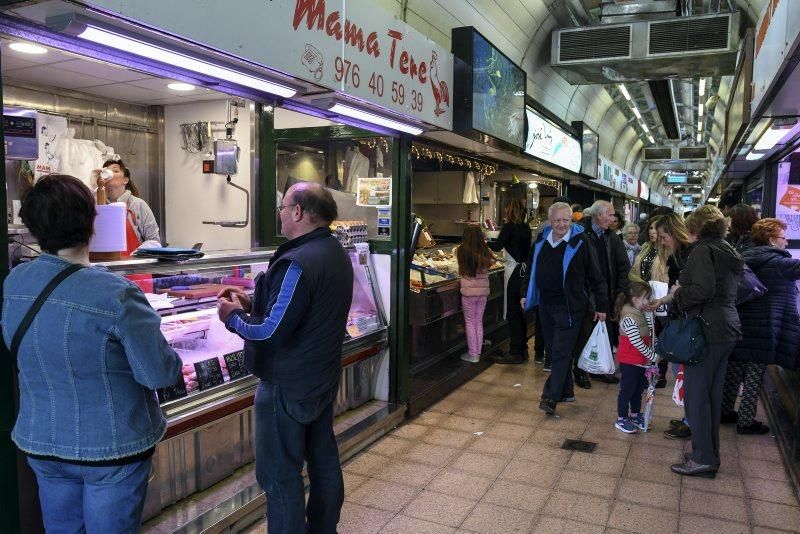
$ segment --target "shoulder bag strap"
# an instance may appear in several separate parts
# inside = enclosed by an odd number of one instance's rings
[[[25,315],[13,337],[10,349],[15,362],[17,358],[17,353],[22,340],[39,310],[52,292],[59,284],[72,274],[83,268],[83,266],[78,264],[73,264],[60,272],[54,277],[42,291],[29,309],[26,315]]]

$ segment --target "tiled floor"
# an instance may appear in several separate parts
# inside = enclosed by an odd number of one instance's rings
[[[738,436],[732,426],[721,427],[722,469],[715,480],[683,478],[670,472],[669,465],[679,461],[689,442],[667,440],[662,433],[670,419],[683,413],[671,400],[671,388],[659,390],[654,403],[654,430],[645,434],[625,435],[613,428],[618,387],[594,382],[591,390],[578,390],[576,403],[558,405],[557,417],[548,418],[536,408],[546,374],[533,363],[521,366],[495,365],[416,418],[392,432],[345,465],[346,498],[339,533],[510,532],[647,532],[718,533],[800,531],[800,509],[772,436]],[[579,438],[599,443],[594,453],[570,452],[559,448],[565,438]],[[264,524],[252,528],[252,532],[264,531]]]

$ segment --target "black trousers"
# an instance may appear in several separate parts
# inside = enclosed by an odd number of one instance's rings
[[[645,376],[645,368],[635,365],[622,363],[619,365],[620,371],[620,388],[618,396],[618,416],[621,418],[628,418],[630,409],[630,414],[637,414],[641,413],[642,395],[648,385]]]
[[[539,310],[545,347],[551,363],[551,371],[544,386],[542,397],[559,402],[563,397],[574,396],[574,384],[571,369],[571,361],[577,335],[580,330],[582,314],[571,317],[565,304],[563,305],[540,305]]]
[[[723,393],[727,366],[729,356],[735,346],[736,341],[725,341],[721,342],[708,342],[706,347],[707,355],[706,359],[697,365],[684,367],[684,387],[685,391],[684,402],[686,415],[691,428],[692,460],[700,464],[711,465],[720,464],[719,445],[719,432]]]
[[[520,275],[522,265],[517,265],[514,270],[509,280],[506,290],[506,315],[510,340],[510,355],[527,357],[527,329],[523,310],[520,302],[521,298],[522,283],[522,279]]]
[[[541,320],[538,306],[535,309],[534,339],[534,345],[535,359],[538,361],[545,360],[545,351],[544,340],[541,328]]]
[[[594,311],[590,310],[579,319],[580,325],[572,354],[572,373],[576,376],[586,375],[586,372],[578,368],[578,360],[583,349],[590,338],[595,325],[594,318]]]

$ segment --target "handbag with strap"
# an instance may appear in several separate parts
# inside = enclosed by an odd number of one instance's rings
[[[761,297],[768,292],[767,288],[753,271],[749,267],[745,262],[744,268],[737,287],[737,291],[736,306],[756,299]]]
[[[701,314],[690,318],[684,316],[671,318],[658,339],[655,349],[656,353],[669,362],[677,364],[694,365],[702,362],[707,357],[706,343],[702,327],[705,322]]]
[[[73,264],[61,271],[47,284],[33,303],[19,325],[13,337],[10,349],[13,360],[16,362],[18,350],[23,338],[41,307],[55,288],[68,277],[79,270],[83,268],[83,265]]]

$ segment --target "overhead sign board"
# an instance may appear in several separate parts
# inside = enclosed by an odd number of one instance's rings
[[[581,172],[581,144],[571,136],[547,120],[530,108],[526,108],[527,126],[527,137],[524,151],[528,154],[576,173]]]
[[[639,198],[646,201],[649,200],[650,196],[650,190],[648,186],[642,181],[640,179],[639,184]]]
[[[453,55],[370,0],[277,0],[244,2],[232,11],[232,3],[214,0],[89,0],[81,3],[236,57],[325,87],[445,129],[452,129]],[[209,31],[210,20],[214,31]]]

